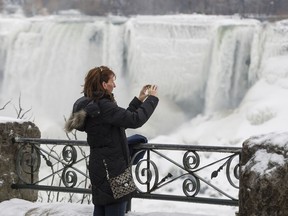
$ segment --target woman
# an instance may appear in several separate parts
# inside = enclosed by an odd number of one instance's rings
[[[130,160],[129,153],[125,131],[126,128],[137,128],[142,126],[150,117],[158,104],[157,91],[157,86],[153,85],[147,85],[142,88],[138,98],[135,97],[130,103],[127,109],[117,106],[112,92],[116,86],[115,82],[116,76],[112,70],[105,66],[101,66],[92,69],[86,74],[83,92],[88,101],[93,101],[93,104],[86,107],[87,115],[85,122],[85,131],[87,134],[87,141],[90,147],[89,169],[89,173],[92,186],[92,199],[95,206],[94,211],[94,216],[124,216],[126,209],[127,200],[131,199],[131,194],[126,195],[118,199],[114,198],[107,179],[107,169],[111,178],[116,177],[124,171],[129,165]],[[97,114],[95,115],[95,109]]]

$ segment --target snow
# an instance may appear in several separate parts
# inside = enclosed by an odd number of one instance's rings
[[[263,149],[256,152],[255,157],[253,160],[255,163],[255,165],[250,168],[252,172],[253,171],[259,173],[260,175],[269,174],[273,174],[273,170],[275,169],[275,165],[279,165],[280,166],[285,164],[285,159],[283,155],[268,153],[267,150]],[[250,165],[249,161],[246,166],[243,168],[250,166]]]
[[[5,216],[18,216],[28,214],[32,216],[49,214],[50,215],[68,215],[73,216],[88,215],[92,215],[93,209],[92,205],[64,203],[55,203],[51,204],[43,203],[37,202],[39,203],[34,203],[20,199],[11,199],[11,200],[0,203],[0,206],[1,214],[5,212]]]
[[[14,122],[23,123],[25,120],[15,118],[11,117],[0,116],[0,123]]]
[[[286,132],[281,132],[277,133],[275,132],[271,132],[273,133],[269,133],[256,136],[251,137],[250,140],[249,145],[257,145],[261,144],[266,141],[268,141],[274,145],[276,145],[281,148],[288,148],[288,133]]]
[[[11,200],[0,202],[0,215],[11,216],[22,216],[26,215],[33,216],[45,215],[62,216],[82,216],[93,215],[93,205],[72,203],[41,203],[39,202],[35,203],[20,199],[11,199]],[[186,213],[180,213],[175,210],[171,209],[171,203],[166,205],[162,205],[162,209],[157,201],[153,201],[154,205],[158,205],[158,211],[153,211],[149,210],[149,206],[145,206],[145,212],[141,212],[142,209],[136,211],[132,209],[133,210],[125,215],[128,216],[212,216],[227,215],[234,216],[233,212],[225,211],[225,207],[219,211],[220,208],[215,206],[214,208],[209,207],[209,211],[206,210],[201,213],[197,213],[198,211],[193,206],[193,204],[189,204],[189,207],[182,210],[186,210]],[[169,213],[166,208],[170,209]]]
[[[250,137],[248,144],[249,148],[253,148],[254,145],[260,145],[264,148],[259,150],[255,153],[254,157],[249,160],[243,168],[243,170],[248,169],[257,173],[261,176],[268,175],[273,175],[273,172],[277,167],[285,165],[288,161],[284,153],[288,151],[288,132],[281,132],[277,133],[273,132],[271,133],[263,134],[258,136]],[[277,153],[272,153],[267,151],[265,144],[273,145],[273,147],[277,147],[278,151]]]

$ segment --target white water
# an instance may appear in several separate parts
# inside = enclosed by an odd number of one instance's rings
[[[118,17],[54,16],[46,17],[22,18],[1,17],[0,24],[0,71],[1,81],[0,106],[11,99],[14,106],[18,107],[18,99],[21,93],[21,104],[24,109],[33,108],[25,117],[33,120],[40,128],[44,137],[61,137],[65,135],[62,129],[64,122],[63,116],[69,116],[73,101],[80,96],[84,77],[86,73],[90,68],[104,64],[112,68],[117,74],[117,86],[115,93],[119,105],[125,107],[133,96],[138,94],[141,86],[147,83],[156,83],[159,87],[160,104],[150,121],[140,131],[150,138],[175,131],[184,123],[194,119],[209,118],[220,113],[223,118],[238,109],[243,100],[262,78],[266,79],[265,83],[280,82],[275,85],[282,88],[287,86],[281,78],[286,77],[287,68],[284,64],[281,69],[273,70],[275,63],[279,68],[288,56],[287,45],[287,22],[267,23],[261,23],[255,20],[248,20],[237,17],[190,15],[175,15],[173,16],[140,16],[128,18]],[[0,115],[16,116],[15,111],[11,103]]]

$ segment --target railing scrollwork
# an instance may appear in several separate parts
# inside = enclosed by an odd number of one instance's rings
[[[22,182],[13,186],[20,188],[32,188],[37,190],[41,190],[52,191],[72,193],[85,193],[90,194],[90,182],[87,169],[88,164],[89,150],[86,142],[73,140],[59,140],[39,139],[19,138],[15,138],[14,142],[20,144],[17,155],[16,162],[16,172]],[[57,196],[50,196],[53,197],[57,197],[57,201],[61,200],[61,199],[58,193]],[[86,202],[91,202],[90,197],[85,196],[85,199],[90,199]],[[44,163],[40,163],[42,157]],[[81,147],[86,148],[85,152]],[[48,197],[48,201],[52,199]],[[71,194],[70,199],[72,199]]]
[[[198,199],[199,202],[209,202],[217,204],[232,205],[237,205],[237,200],[239,184],[239,162],[241,150],[240,148],[211,147],[207,146],[171,145],[151,144],[142,144],[135,148],[146,149],[147,153],[145,158],[139,162],[134,170],[135,176],[135,182],[137,183],[139,192],[138,197],[163,198],[163,192],[167,186],[177,181],[182,182],[182,192],[186,197],[183,198],[178,187],[178,194],[173,198],[186,201]],[[231,195],[212,181],[220,175],[220,173],[224,175],[227,182],[230,187],[235,189],[235,193]],[[159,172],[163,168],[163,164],[160,168],[154,160],[159,160],[159,158],[166,161],[165,166],[169,166],[173,173],[169,172],[167,174]],[[219,158],[212,161],[210,160],[203,165],[202,164],[205,160],[205,154],[201,156],[202,152],[218,153]],[[207,188],[211,189],[215,195],[222,198],[216,199],[217,198],[210,199],[205,197],[205,192]],[[168,152],[181,152],[173,158],[170,156]],[[171,193],[171,189],[167,188],[166,199]],[[226,167],[226,172],[222,171]],[[210,176],[206,175],[210,172]],[[144,190],[142,186],[146,186]],[[161,191],[158,195],[157,191]],[[207,176],[202,176],[203,174]]]

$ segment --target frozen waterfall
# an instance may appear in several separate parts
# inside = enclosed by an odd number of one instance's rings
[[[64,115],[69,116],[74,100],[80,97],[84,76],[90,68],[101,65],[108,65],[117,73],[117,88],[114,90],[119,106],[126,107],[130,99],[137,94],[143,84],[150,83],[157,84],[159,88],[160,105],[151,120],[140,131],[151,137],[171,132],[183,123],[200,114],[205,115],[236,109],[244,98],[248,90],[263,76],[273,77],[286,76],[287,72],[275,71],[275,74],[267,73],[266,64],[279,56],[283,58],[288,57],[288,25],[285,21],[273,23],[264,23],[251,19],[242,19],[238,17],[191,15],[175,15],[171,16],[138,16],[129,18],[117,17],[55,16],[27,18],[0,17],[0,106],[11,99],[17,108],[20,94],[22,106],[27,109],[32,108],[32,118],[46,137],[61,136],[59,132],[64,124]],[[0,113],[6,115],[15,116],[15,109],[10,106]]]

